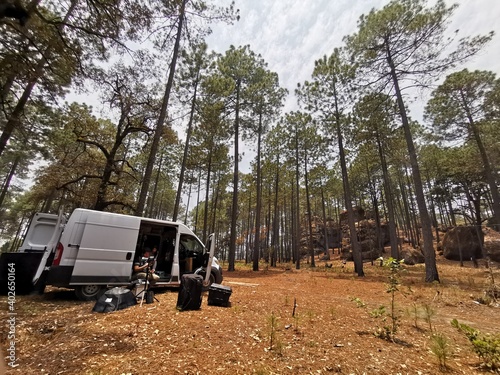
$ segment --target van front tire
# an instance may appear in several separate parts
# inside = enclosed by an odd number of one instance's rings
[[[209,288],[210,290],[210,285],[215,284],[220,284],[222,281],[222,275],[218,272],[216,268],[212,268],[212,272],[210,272],[210,276],[208,279],[208,284],[205,284],[205,276],[206,274],[204,269],[197,270],[195,273],[203,277],[203,287],[202,289],[205,293]]]
[[[75,294],[79,300],[85,301],[89,301],[96,300],[105,292],[105,287],[100,285],[80,285],[82,286],[77,286],[75,289]]]

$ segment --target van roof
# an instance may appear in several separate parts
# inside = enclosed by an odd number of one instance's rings
[[[134,218],[139,221],[144,222],[155,223],[165,225],[175,226],[179,227],[180,232],[186,232],[184,233],[194,234],[191,229],[190,229],[184,224],[180,222],[169,221],[167,220],[155,219],[146,217],[142,217],[131,215],[94,210],[81,208],[76,208],[73,213],[79,212],[83,214],[86,213],[92,215],[97,215],[95,214],[106,216],[115,216],[126,217],[130,219]]]

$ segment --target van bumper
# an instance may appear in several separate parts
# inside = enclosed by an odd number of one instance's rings
[[[43,253],[35,253],[14,252],[10,253],[1,253],[0,258],[0,295],[7,295],[14,290],[7,288],[10,287],[15,287],[15,295],[28,294],[34,291],[34,286],[32,282],[43,255]]]
[[[70,281],[74,266],[52,266],[49,271],[47,280],[47,284],[60,287],[65,287],[69,286]]]

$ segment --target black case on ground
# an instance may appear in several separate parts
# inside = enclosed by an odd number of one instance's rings
[[[113,312],[119,310],[124,309],[137,304],[136,296],[128,289],[116,287],[106,291],[97,301],[93,308],[93,312],[105,313],[109,312]]]
[[[208,301],[208,305],[227,307],[230,305],[229,299],[232,293],[231,287],[219,284],[213,283],[209,288]]]
[[[181,276],[181,283],[178,295],[177,304],[177,309],[181,311],[190,310],[196,310],[200,308],[202,301],[202,297],[203,277],[199,275],[191,274],[185,274]]]

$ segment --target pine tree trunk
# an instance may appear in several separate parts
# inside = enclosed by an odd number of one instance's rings
[[[253,271],[259,271],[260,245],[260,228],[261,224],[262,196],[261,169],[261,154],[262,120],[262,114],[260,114],[259,117],[258,136],[257,149],[256,184],[256,199],[255,222],[255,238],[254,242],[253,263],[252,267]]]
[[[296,269],[300,269],[300,239],[301,235],[300,216],[299,188],[300,190],[299,181],[300,176],[299,173],[299,160],[298,139],[298,135],[296,131],[295,136],[295,167],[296,171],[295,176],[296,180],[295,183],[295,189],[296,193],[295,202],[292,203],[295,205],[295,226],[293,229],[293,234],[295,237],[295,255]]]
[[[209,151],[208,160],[206,181],[205,194],[204,215],[202,236],[204,244],[207,240],[208,217],[209,206],[209,202],[210,184],[212,169],[212,151]]]
[[[387,49],[387,60],[391,70],[390,72],[396,94],[398,106],[401,118],[409,155],[413,178],[418,209],[422,228],[423,244],[423,251],[425,262],[425,268],[426,272],[425,281],[430,282],[439,281],[439,277],[436,262],[436,258],[433,243],[433,237],[431,223],[426,205],[418,161],[409,122],[407,116],[406,110],[401,91],[399,86],[399,82],[389,49]]]
[[[395,217],[395,213],[393,201],[394,198],[392,192],[391,183],[389,175],[388,168],[385,156],[383,150],[380,138],[380,134],[377,132],[376,136],[377,140],[378,151],[381,163],[382,168],[382,172],[384,183],[384,191],[386,198],[387,211],[388,215],[389,222],[388,224],[389,228],[389,232],[391,251],[391,257],[395,259],[400,259],[398,248],[396,226]]]
[[[173,81],[175,73],[177,60],[179,54],[182,31],[185,15],[185,7],[188,0],[182,0],[176,37],[173,52],[172,60],[170,66],[167,82],[160,112],[153,138],[145,172],[144,174],[138,201],[135,213],[136,216],[142,216],[144,211],[151,180],[153,168],[158,150],[161,136],[163,135],[164,123],[167,116],[167,112],[171,90],[173,85]]]
[[[174,207],[173,216],[172,220],[177,221],[178,215],[184,180],[184,176],[185,172],[188,155],[192,130],[193,121],[195,112],[195,104],[197,99],[198,75],[197,80],[194,87],[194,91],[191,103],[190,115],[188,125],[184,150],[179,177],[178,185]]]
[[[198,176],[197,196],[196,206],[195,219],[195,225],[194,230],[195,234],[197,232],[199,215],[200,194],[201,188],[201,176],[202,172],[200,168],[200,170]]]
[[[279,240],[280,242],[280,230],[279,232],[280,219],[278,203],[279,191],[279,170],[280,158],[278,154],[276,164],[276,170],[274,184],[274,189],[273,220],[272,229],[271,246],[275,255],[271,266],[276,266],[276,261],[278,257],[282,260],[281,254],[277,253],[280,251]]]
[[[468,119],[471,132],[478,147],[481,158],[484,166],[484,170],[486,177],[487,182],[489,186],[492,199],[492,204],[494,220],[493,227],[496,231],[500,231],[500,195],[496,181],[495,176],[490,164],[488,156],[475,122],[465,100],[463,92],[461,92],[463,102],[466,112]]]
[[[2,187],[2,190],[0,194],[0,209],[3,205],[3,203],[5,198],[11,182],[16,170],[20,160],[20,156],[16,156],[13,163],[12,164],[8,174]]]
[[[346,207],[348,219],[348,223],[350,235],[351,246],[355,268],[355,270],[360,278],[364,276],[362,256],[356,230],[354,214],[352,204],[352,195],[348,176],[346,159],[341,128],[341,120],[338,108],[337,95],[335,87],[335,91],[334,95],[335,107],[335,126],[339,150],[339,156],[340,160],[342,177],[343,181],[344,199]]]
[[[309,190],[308,174],[308,170],[307,149],[306,154],[304,162],[305,163],[304,168],[305,185],[306,193],[306,203],[308,212],[307,216],[308,220],[308,235],[309,239],[308,242],[309,252],[311,259],[311,265],[310,263],[311,268],[315,268],[315,259],[313,239],[312,217],[312,213],[310,201]]]
[[[236,103],[235,107],[234,136],[234,160],[233,183],[232,208],[231,221],[230,237],[228,267],[228,271],[230,272],[235,270],[236,240],[237,236],[238,205],[239,175],[239,165],[238,161],[239,157],[239,127],[240,95],[241,83],[239,80],[236,85]]]
[[[328,260],[330,256],[329,250],[330,246],[329,245],[328,233],[327,220],[326,209],[326,205],[323,186],[321,186],[321,198],[322,212],[324,227],[324,232],[325,242],[324,247],[325,245],[325,255],[327,255]]]

